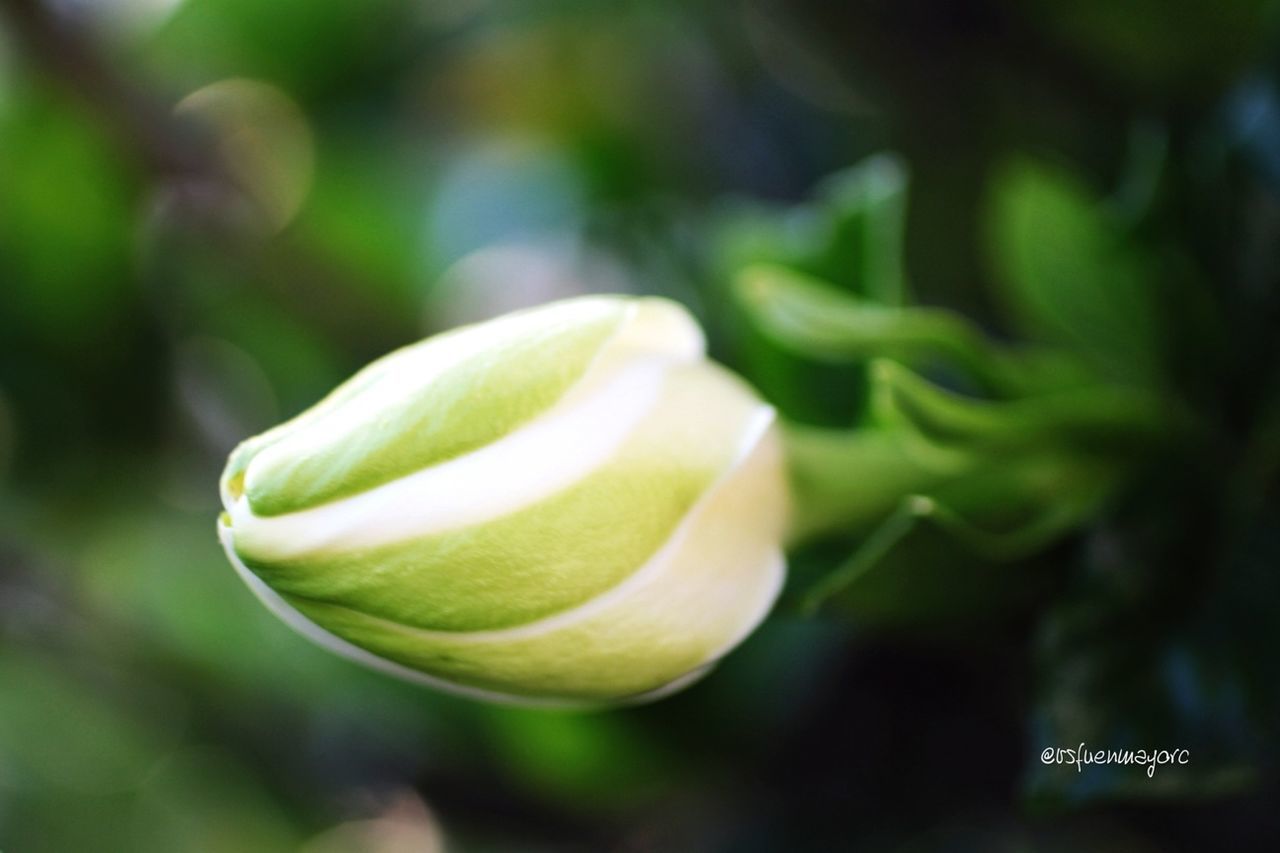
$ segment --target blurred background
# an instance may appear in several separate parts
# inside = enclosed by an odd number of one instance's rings
[[[436,0],[0,0],[0,850],[25,851],[344,851],[1265,850],[1280,834],[1277,738],[1280,720],[1280,4],[1269,0],[855,0],[849,3]],[[659,293],[685,302],[708,326],[714,354],[753,381],[795,425],[875,431],[887,356],[970,398],[1032,401],[985,434],[976,475],[945,483],[877,482],[862,527],[829,530],[796,551],[788,594],[771,620],[705,682],[656,705],[587,716],[511,710],[440,696],[360,669],[307,644],[268,614],[233,575],[214,538],[218,472],[234,443],[303,409],[368,360],[431,332],[564,296],[597,291]],[[869,306],[963,330],[957,353],[1039,346],[1055,369],[1000,368],[995,391],[916,353],[912,341],[858,325]],[[1113,394],[1097,409],[1136,428],[1068,429],[1035,407],[1046,385],[1086,374]],[[885,540],[900,499],[922,490],[1004,524],[1000,540],[968,524]],[[1043,765],[1042,748],[1188,748],[1189,764],[1156,768]],[[934,446],[979,422],[939,406]],[[1034,524],[1005,517],[1029,505],[1042,511]]]

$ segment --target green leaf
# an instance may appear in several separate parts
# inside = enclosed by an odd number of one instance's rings
[[[1114,217],[1087,188],[1070,175],[1023,159],[1007,165],[994,179],[988,221],[991,257],[999,286],[998,295],[1018,329],[1028,337],[1073,348],[1108,376],[1131,381],[1151,381],[1160,370],[1164,345],[1160,300],[1162,295],[1153,258],[1130,241]]]
[[[856,271],[854,285],[857,291],[872,301],[891,306],[901,305],[907,298],[907,282],[903,264],[907,193],[909,176],[904,162],[893,154],[878,154],[830,178],[823,188],[828,207],[834,212],[833,248],[847,253],[848,269]]]

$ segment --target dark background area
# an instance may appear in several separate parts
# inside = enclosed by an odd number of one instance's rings
[[[476,0],[0,0],[0,849],[24,851],[317,851],[1270,850],[1279,834],[1280,604],[1280,5],[1268,0],[1015,0],[705,3]],[[582,716],[484,706],[427,692],[331,658],[272,619],[234,576],[214,538],[218,473],[236,442],[300,411],[368,360],[431,332],[555,298],[596,291],[658,293],[683,301],[708,325],[714,355],[747,377],[795,423],[847,428],[866,419],[867,358],[812,358],[768,336],[732,296],[741,270],[764,259],[866,296],[847,248],[866,201],[842,197],[830,178],[887,151],[897,156],[906,224],[872,233],[862,253],[901,261],[914,305],[948,309],[1003,343],[1036,337],[1008,306],[1022,269],[1056,295],[1044,341],[1070,346],[1165,403],[1170,438],[1108,464],[1108,497],[1069,530],[1010,560],[973,559],[952,544],[911,541],[904,570],[810,614],[803,596],[869,536],[855,528],[797,550],[788,595],[768,622],[701,684],[652,706]],[[1047,766],[1042,748],[1189,748],[1187,767]],[[1028,212],[1021,232],[1000,211]]]

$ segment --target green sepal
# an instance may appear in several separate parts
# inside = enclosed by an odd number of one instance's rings
[[[884,356],[918,367],[943,366],[969,378],[980,387],[996,395],[1012,395],[1052,387],[1068,387],[1086,380],[1090,374],[1080,363],[1065,354],[1042,349],[1016,349],[995,344],[960,315],[940,308],[887,306],[842,291],[813,276],[780,265],[756,264],[742,270],[735,281],[736,297],[755,324],[777,344],[797,354],[829,363],[857,363]]]
[[[878,359],[871,364],[871,414],[881,424],[895,428],[933,448],[947,453],[1004,452],[1064,446],[1084,449],[1123,448],[1171,426],[1173,419],[1163,402],[1135,389],[1097,383],[1005,400],[989,400],[962,395],[936,385],[901,364],[887,359]]]
[[[1114,484],[1105,468],[1081,469],[1079,460],[1066,458],[1026,460],[1003,466],[991,462],[964,478],[936,484],[937,497],[918,494],[903,497],[894,510],[865,536],[842,563],[802,591],[798,604],[804,613],[826,610],[845,613],[866,621],[892,625],[966,622],[982,616],[995,614],[1033,594],[1046,581],[1040,574],[1022,572],[1017,565],[1070,533],[1095,514]]]

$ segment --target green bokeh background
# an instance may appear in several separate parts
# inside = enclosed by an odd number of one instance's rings
[[[348,851],[1265,850],[1279,835],[1280,629],[1280,5],[1266,0],[771,2],[417,0],[0,0],[0,851]],[[768,623],[702,684],[656,705],[586,716],[512,710],[448,698],[365,671],[309,645],[267,614],[236,578],[216,545],[217,475],[234,443],[303,409],[367,361],[433,331],[582,291],[658,293],[686,303],[708,327],[714,355],[746,376],[796,424],[841,428],[866,423],[874,357],[905,358],[901,343],[856,344],[835,318],[789,336],[737,297],[743,274],[762,267],[880,305],[940,308],[994,345],[1056,347],[1127,400],[1158,398],[1160,423],[1136,447],[1107,432],[1096,474],[1109,485],[1069,526],[1027,548],[967,547],[943,525],[915,529],[871,562],[907,486],[884,485],[868,521],[798,548],[787,597]],[[1008,445],[985,435],[984,468],[935,494],[999,517],[1012,512]],[[1191,764],[1177,768],[1044,766],[1042,748],[1189,748]],[[942,387],[979,397],[989,390],[934,364],[917,367]],[[867,162],[902,179],[889,197],[866,190]],[[815,604],[812,591],[853,564],[860,580]],[[1056,486],[1026,499],[1058,502]]]

